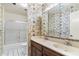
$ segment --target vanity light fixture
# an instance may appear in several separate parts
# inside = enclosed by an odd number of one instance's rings
[[[27,8],[27,3],[19,3],[19,5],[25,8]]]
[[[14,5],[16,5],[16,3],[11,3]]]

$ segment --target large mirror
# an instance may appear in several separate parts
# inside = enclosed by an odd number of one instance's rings
[[[51,36],[64,38],[68,38],[76,40],[79,40],[79,25],[78,27],[79,23],[79,3],[60,3],[58,4],[50,9],[50,10],[47,11],[48,15],[48,34],[46,35]]]

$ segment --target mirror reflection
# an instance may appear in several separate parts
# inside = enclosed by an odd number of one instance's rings
[[[78,28],[79,21],[79,17],[78,19],[79,15],[79,4],[77,3],[60,3],[56,5],[48,10],[49,11],[43,12],[45,13],[43,14],[48,13],[48,20],[47,18],[48,24],[48,34],[46,35],[51,36],[57,37],[68,38],[78,40],[79,40],[78,36],[79,34],[79,26]]]

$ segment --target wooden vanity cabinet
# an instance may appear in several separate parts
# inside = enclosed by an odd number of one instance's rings
[[[31,40],[31,56],[63,56],[63,55],[59,53],[48,48],[37,43]]]
[[[33,41],[31,41],[31,56],[42,56],[42,46]]]

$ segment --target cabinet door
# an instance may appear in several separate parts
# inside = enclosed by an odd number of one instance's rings
[[[31,49],[31,56],[35,56],[36,54],[35,49],[36,51],[36,48],[32,46]]]
[[[34,56],[42,56],[42,46],[39,44],[35,42],[31,41],[31,55]]]
[[[36,51],[36,56],[42,56],[42,51],[39,51],[37,48],[36,50],[35,53]]]
[[[42,56],[42,51],[41,51],[35,47],[33,45],[31,48],[31,56]]]

